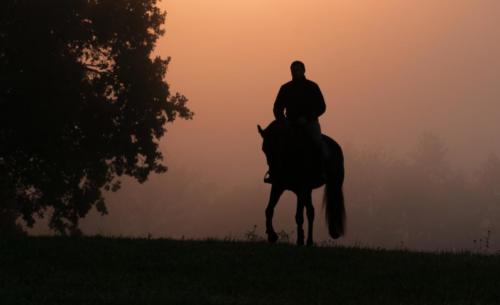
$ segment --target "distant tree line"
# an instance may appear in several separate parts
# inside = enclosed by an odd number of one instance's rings
[[[344,143],[346,174],[345,189],[347,218],[347,235],[338,242],[350,245],[358,243],[364,246],[403,247],[432,250],[441,249],[486,249],[487,243],[492,252],[500,249],[500,159],[493,153],[472,171],[465,171],[458,165],[450,164],[450,153],[444,140],[435,134],[427,133],[418,138],[413,148],[403,155],[387,149],[364,148]],[[254,183],[233,181],[234,188],[200,173],[198,168],[177,168],[175,177],[169,175],[159,176],[143,187],[127,181],[127,190],[113,196],[113,215],[109,215],[105,223],[93,216],[85,219],[84,230],[93,234],[101,232],[112,234],[143,235],[151,232],[154,236],[244,238],[244,234],[257,225],[256,234],[265,235],[263,211],[269,196],[269,189],[262,182],[258,173],[250,172],[248,176],[255,176]],[[275,224],[277,230],[292,234],[296,227],[294,219],[295,207],[293,196],[286,195],[277,207]],[[328,235],[322,219],[318,218],[316,229],[319,241],[328,239]],[[321,191],[317,190],[314,205],[320,210]],[[167,192],[170,196],[158,196]],[[147,202],[147,210],[141,207]]]
[[[423,134],[419,140],[413,152],[406,158],[398,158],[393,155],[381,152],[369,152],[353,149],[347,153],[347,180],[346,184],[349,216],[358,237],[366,241],[392,245],[396,242],[419,247],[429,247],[442,248],[452,244],[464,247],[473,246],[474,240],[486,239],[486,235],[492,233],[494,238],[499,241],[500,227],[500,159],[494,154],[490,155],[474,175],[467,175],[453,168],[448,161],[447,150],[444,141],[433,134]]]
[[[193,113],[186,106],[187,99],[179,93],[172,95],[165,80],[166,71],[170,59],[152,55],[157,40],[164,32],[165,13],[159,9],[155,0],[122,0],[112,1],[90,0],[55,1],[4,0],[1,5],[0,21],[0,232],[22,232],[16,221],[20,216],[28,226],[32,226],[37,216],[50,215],[50,227],[62,234],[75,234],[79,232],[78,223],[93,207],[103,214],[107,212],[103,194],[104,189],[115,191],[120,188],[120,177],[124,175],[133,177],[140,182],[145,182],[150,174],[166,172],[158,142],[165,135],[165,124],[179,118],[190,119]]]

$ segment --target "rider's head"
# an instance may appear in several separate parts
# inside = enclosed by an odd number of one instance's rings
[[[297,79],[304,78],[305,76],[305,66],[303,62],[299,61],[293,61],[290,67],[292,76],[293,79]]]

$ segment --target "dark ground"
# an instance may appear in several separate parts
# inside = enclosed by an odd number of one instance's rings
[[[467,253],[457,254],[444,253],[437,254],[352,248],[299,248],[289,245],[270,245],[263,243],[207,241],[153,240],[147,239],[30,237],[18,239],[0,239],[0,304],[250,304],[464,304],[500,304],[500,255],[488,256]]]

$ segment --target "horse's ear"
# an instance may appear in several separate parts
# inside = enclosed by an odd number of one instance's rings
[[[260,135],[263,136],[263,133],[264,131],[260,125],[257,125],[257,128]]]

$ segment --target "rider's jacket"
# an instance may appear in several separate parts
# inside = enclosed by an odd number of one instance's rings
[[[317,120],[319,116],[325,112],[326,108],[323,96],[318,85],[312,81],[305,78],[295,79],[282,85],[277,96],[273,109],[276,119],[283,119],[286,111],[286,118],[292,121],[297,121],[301,116],[309,122]]]

